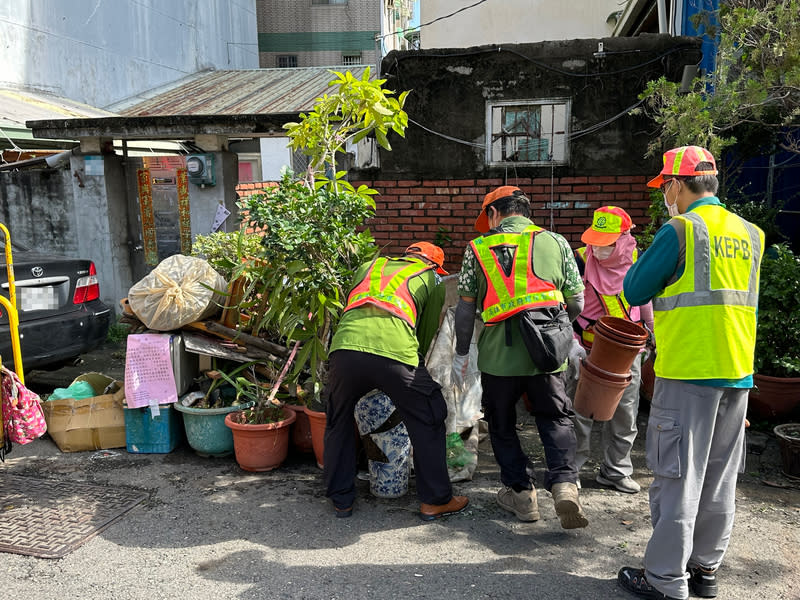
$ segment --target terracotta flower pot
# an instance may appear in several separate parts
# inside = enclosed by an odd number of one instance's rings
[[[316,411],[306,408],[306,415],[308,416],[310,425],[313,449],[318,467],[323,469],[324,463],[324,437],[327,419],[326,412]]]
[[[574,404],[574,410],[581,415],[596,421],[609,421],[613,416],[625,390],[631,381],[631,373],[622,376],[612,373],[606,373],[600,372],[590,364],[587,368],[588,360],[584,360],[581,366],[579,378],[575,393]]]
[[[610,337],[603,328],[595,326],[592,347],[588,357],[592,364],[600,369],[623,376],[629,373],[632,365],[644,345],[644,341],[634,344],[624,342],[618,337]]]
[[[296,415],[296,419],[294,423],[291,427],[290,446],[299,452],[308,453],[313,452],[313,447],[310,423],[306,411],[306,407],[302,405],[291,405],[287,404],[286,407],[294,411]]]
[[[268,471],[279,467],[287,457],[288,452],[290,425],[296,420],[296,413],[291,409],[283,407],[283,420],[274,423],[260,424],[244,424],[237,422],[241,412],[229,413],[225,419],[225,425],[233,431],[234,451],[237,462],[243,470],[252,471]]]
[[[754,417],[766,419],[787,417],[800,406],[800,377],[774,377],[755,373],[753,377],[755,386],[750,392],[748,406],[749,410]]]

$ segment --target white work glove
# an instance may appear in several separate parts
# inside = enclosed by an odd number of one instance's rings
[[[465,355],[459,355],[458,353],[454,353],[453,360],[451,382],[458,387],[463,387],[467,374],[469,362],[469,354]]]
[[[578,380],[580,372],[580,365],[582,360],[587,357],[586,351],[577,339],[573,338],[568,356],[569,358],[569,362],[573,367],[571,370],[574,380]]]

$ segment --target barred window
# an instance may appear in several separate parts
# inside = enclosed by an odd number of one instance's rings
[[[361,53],[350,53],[342,55],[342,65],[345,66],[361,65],[362,57]]]
[[[487,104],[487,162],[494,165],[509,164],[537,164],[566,163],[568,159],[568,144],[569,101],[565,99],[549,99],[545,100],[491,102]]]
[[[297,55],[280,55],[276,57],[276,66],[279,68],[290,68],[297,67]]]

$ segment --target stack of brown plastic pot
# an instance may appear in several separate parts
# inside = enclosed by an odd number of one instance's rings
[[[606,315],[597,320],[593,326],[594,338],[590,354],[583,362],[575,394],[574,407],[579,414],[597,421],[611,420],[624,391],[631,382],[631,365],[646,343],[648,335],[646,329],[637,323],[624,319]]]

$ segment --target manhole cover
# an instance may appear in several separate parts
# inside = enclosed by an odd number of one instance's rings
[[[60,558],[87,541],[121,517],[128,511],[146,498],[144,493],[91,484],[40,479],[6,474],[0,474],[0,551],[46,558]]]

